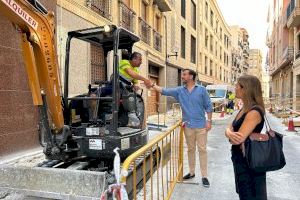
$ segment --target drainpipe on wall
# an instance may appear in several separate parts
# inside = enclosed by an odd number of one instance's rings
[[[167,86],[167,64],[168,60],[167,55],[167,19],[166,14],[164,14],[165,24],[165,71],[164,75],[165,83],[165,89]],[[164,96],[164,102],[165,100],[164,108],[165,112],[164,117],[164,126],[165,124],[166,117],[167,107],[167,96]]]

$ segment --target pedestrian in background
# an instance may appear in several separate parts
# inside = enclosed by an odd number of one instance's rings
[[[173,88],[162,88],[156,85],[153,86],[154,89],[162,94],[162,95],[174,97],[180,104],[182,109],[183,115],[183,121],[185,125],[184,131],[185,135],[186,142],[188,147],[188,151],[189,173],[182,178],[186,180],[190,179],[195,177],[195,157],[196,143],[198,148],[199,154],[200,165],[202,178],[202,185],[209,188],[210,184],[208,179],[207,160],[207,151],[206,147],[207,143],[207,132],[211,129],[212,117],[212,105],[208,94],[205,87],[195,84],[196,76],[196,72],[192,70],[188,69],[184,69],[181,77],[183,81],[184,85],[179,87]],[[204,116],[206,111],[208,119]]]
[[[229,91],[228,93],[228,97],[227,112],[229,114],[233,114],[234,110],[234,106],[235,94],[231,91]]]
[[[241,200],[267,200],[266,176],[266,172],[257,172],[249,168],[246,159],[244,155],[244,141],[249,139],[249,135],[254,132],[256,133],[260,133],[264,125],[264,121],[265,109],[262,94],[261,84],[258,78],[254,76],[249,75],[245,75],[238,78],[235,90],[236,97],[242,99],[243,103],[243,107],[242,108],[233,121],[229,128],[226,129],[225,135],[229,140],[232,145],[232,159],[234,170],[235,179],[236,187],[236,192],[238,193]]]

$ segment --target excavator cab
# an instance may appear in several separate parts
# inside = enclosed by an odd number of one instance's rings
[[[71,134],[65,140],[64,149],[61,150],[61,156],[60,160],[65,160],[84,157],[105,160],[109,160],[109,164],[115,155],[113,151],[117,146],[122,160],[148,142],[148,131],[145,126],[144,109],[144,102],[141,94],[134,93],[134,97],[136,108],[136,114],[142,123],[139,127],[133,128],[127,127],[128,116],[123,104],[123,91],[132,89],[131,83],[122,79],[119,75],[119,56],[120,50],[125,50],[130,53],[135,42],[139,41],[139,38],[132,33],[122,28],[118,28],[114,26],[99,27],[69,32],[67,40],[66,49],[64,85],[64,93],[63,97],[65,125],[69,126]],[[107,62],[105,62],[105,74],[106,80],[100,80],[88,85],[86,93],[71,97],[69,95],[69,75],[71,70],[75,70],[70,67],[72,44],[73,39],[80,40],[97,46],[103,49],[105,61],[110,51],[113,55],[113,61],[112,66],[108,66]],[[109,79],[107,73],[108,67],[113,67],[113,72]],[[47,155],[52,159],[53,153]]]

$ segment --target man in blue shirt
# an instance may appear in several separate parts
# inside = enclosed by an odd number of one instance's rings
[[[202,177],[202,182],[205,187],[209,187],[210,185],[208,180],[207,163],[207,152],[206,148],[207,140],[207,132],[211,129],[212,115],[212,105],[208,94],[205,87],[195,84],[196,72],[192,70],[188,69],[184,69],[181,77],[183,81],[184,85],[179,87],[173,88],[162,88],[156,85],[153,86],[154,89],[162,94],[162,95],[174,97],[180,104],[182,109],[183,115],[183,121],[185,125],[184,131],[187,145],[188,149],[189,173],[182,178],[186,179],[195,178],[195,158],[196,142],[198,147],[199,155],[200,165]],[[206,120],[205,111],[207,114],[207,118]]]

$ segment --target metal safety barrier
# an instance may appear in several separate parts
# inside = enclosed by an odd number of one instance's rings
[[[183,175],[183,129],[179,120],[175,125],[168,130],[152,140],[140,149],[131,155],[123,162],[122,169],[122,183],[126,185],[126,189],[129,194],[129,198],[134,200],[139,199],[160,199],[164,200],[170,198],[177,182],[181,182]]]

